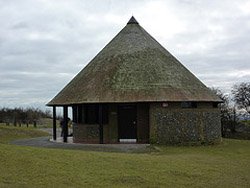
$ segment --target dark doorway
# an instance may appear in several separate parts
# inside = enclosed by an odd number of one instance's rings
[[[136,120],[137,114],[136,105],[119,105],[118,108],[118,124],[119,130],[118,128],[119,134],[119,139],[137,139],[137,124]]]

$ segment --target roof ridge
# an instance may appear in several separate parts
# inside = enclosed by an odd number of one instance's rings
[[[127,24],[139,24],[135,18],[134,17],[133,15],[128,22]]]

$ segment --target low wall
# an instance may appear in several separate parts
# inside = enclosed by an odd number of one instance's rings
[[[95,124],[91,125],[85,124],[74,124],[73,127],[73,142],[76,143],[99,143],[99,125]]]

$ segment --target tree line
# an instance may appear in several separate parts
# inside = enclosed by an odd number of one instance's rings
[[[12,124],[15,126],[21,126],[21,124],[27,124],[28,127],[28,124],[34,124],[35,127],[36,125],[36,123],[42,118],[51,118],[51,114],[49,110],[43,111],[37,108],[1,108],[0,111],[0,123],[4,123],[7,125]]]
[[[222,137],[223,135],[224,137],[228,130],[232,131],[230,132],[235,134],[236,130],[236,126],[240,124],[242,121],[240,120],[250,120],[250,82],[241,82],[243,83],[235,84],[231,89],[231,93],[228,94],[224,93],[219,89],[211,88],[214,93],[223,101],[219,105],[219,106],[221,113]]]

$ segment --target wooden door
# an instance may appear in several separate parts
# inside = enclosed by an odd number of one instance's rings
[[[119,139],[137,139],[137,124],[136,120],[137,114],[136,105],[119,105],[118,108],[118,115]]]

